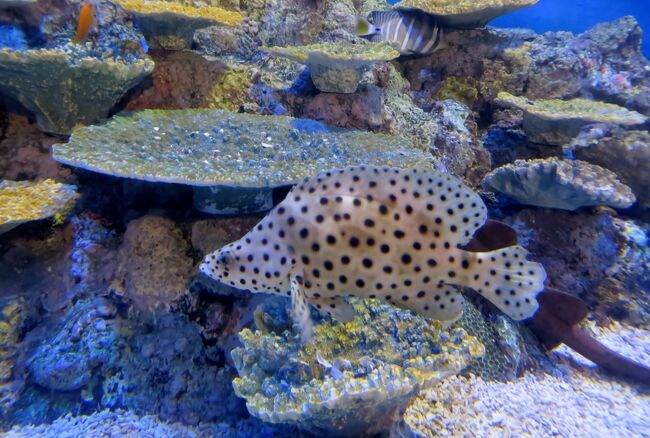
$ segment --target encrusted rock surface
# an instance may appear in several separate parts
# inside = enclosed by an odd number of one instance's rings
[[[583,161],[589,162],[611,170],[620,178],[622,182],[630,186],[642,206],[650,208],[650,135],[648,131],[636,130],[627,130],[614,125],[596,125],[587,127],[570,143],[564,147],[565,153]]]
[[[600,321],[607,322],[613,319],[644,327],[650,326],[650,268],[649,231],[648,224],[618,217],[610,209],[600,209],[595,214],[562,212],[536,209],[526,209],[506,219],[518,232],[519,240],[546,269],[550,286],[578,296],[586,302],[592,312],[592,317]]]
[[[475,110],[492,110],[489,106],[499,92],[504,91],[531,99],[549,99],[591,98],[614,103],[650,116],[650,74],[647,69],[648,62],[641,52],[641,30],[635,18],[629,16],[610,22],[600,24],[577,36],[567,32],[550,32],[540,35],[528,30],[486,28],[481,30],[451,31],[445,33],[446,48],[430,56],[403,62],[404,72],[415,92],[425,96],[436,96],[439,91],[465,96],[472,96],[470,106]]]
[[[284,302],[279,300],[280,306],[262,312],[271,314],[268,318],[257,314],[258,331],[245,330],[240,334],[243,346],[231,352],[240,377],[234,380],[235,393],[246,399],[249,412],[265,421],[294,424],[300,428],[319,435],[347,436],[360,433],[376,433],[388,428],[393,415],[400,410],[417,391],[448,375],[459,373],[473,358],[483,355],[483,345],[461,329],[441,330],[440,325],[426,320],[410,312],[374,301],[359,302],[354,305],[359,314],[347,324],[323,321],[316,326],[313,342],[303,347],[299,336],[292,333],[286,321]],[[273,321],[269,328],[263,321]]]
[[[615,174],[608,170],[579,160],[572,161],[551,158],[525,161],[519,160],[496,169],[487,175],[483,181],[485,187],[507,195],[522,204],[569,210],[574,210],[587,206],[607,205],[617,208],[626,208],[631,206],[636,200],[630,188],[619,181]]]

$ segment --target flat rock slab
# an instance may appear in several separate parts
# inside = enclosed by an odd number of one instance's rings
[[[523,130],[531,142],[545,144],[562,146],[577,136],[585,125],[597,123],[608,123],[627,127],[640,126],[648,121],[647,117],[637,112],[612,104],[585,99],[572,99],[568,100],[550,99],[531,100],[524,97],[515,96],[505,92],[500,92],[494,102],[502,107],[519,109],[524,112],[523,123]]]
[[[637,201],[630,188],[619,181],[614,173],[604,168],[581,161],[563,161],[556,158],[547,159],[522,160],[497,168],[486,176],[482,182],[485,187],[504,194],[525,205],[571,210],[589,206],[606,205],[617,208],[627,208]]]
[[[85,127],[74,132],[68,143],[53,145],[52,152],[54,159],[62,163],[110,175],[156,182],[176,183],[212,189],[218,199],[214,202],[208,202],[206,189],[198,190],[198,208],[205,212],[232,214],[268,210],[272,205],[267,202],[273,188],[291,185],[306,177],[321,171],[353,165],[385,165],[405,168],[416,167],[430,167],[432,158],[427,152],[416,148],[407,140],[387,135],[333,128],[312,120],[278,116],[263,116],[208,109],[185,110],[147,110],[115,116],[104,124]],[[241,198],[249,198],[254,205],[242,205]],[[226,191],[230,200],[226,205],[222,204]]]

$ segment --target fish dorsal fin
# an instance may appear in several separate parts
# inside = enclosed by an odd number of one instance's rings
[[[315,196],[344,196],[372,202],[373,206],[388,216],[399,212],[417,218],[417,222],[424,224],[439,234],[439,238],[453,245],[463,245],[468,243],[477,229],[483,225],[487,218],[487,210],[480,196],[469,188],[460,180],[452,175],[429,169],[405,169],[386,167],[356,166],[323,172],[305,179],[294,188],[288,196],[299,196],[304,193]]]

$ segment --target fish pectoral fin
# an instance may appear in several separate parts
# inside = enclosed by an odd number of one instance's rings
[[[293,276],[291,279],[291,303],[292,307],[291,312],[294,323],[299,327],[302,341],[305,343],[309,342],[313,336],[313,323],[311,319],[309,305],[303,287],[303,276]]]
[[[368,22],[368,20],[362,17],[357,17],[356,28],[356,35],[359,36],[367,36],[372,35],[376,32],[373,31],[374,27]]]
[[[312,297],[308,298],[309,302],[316,307],[321,314],[325,314],[330,316],[339,322],[344,323],[348,322],[356,316],[356,312],[350,303],[349,303],[342,297],[320,297],[316,298]]]

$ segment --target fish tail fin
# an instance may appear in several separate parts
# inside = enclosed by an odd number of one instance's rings
[[[544,289],[544,283],[546,279],[546,272],[541,264],[526,260],[528,252],[525,248],[516,245],[489,252],[468,254],[468,260],[475,259],[468,267],[471,271],[468,286],[472,288],[495,305],[502,311],[515,320],[524,320],[534,315],[539,306],[535,296]]]
[[[357,17],[356,24],[356,32],[355,30],[356,35],[361,37],[366,36],[370,36],[374,34],[374,28],[369,21],[365,18],[361,17]]]
[[[445,35],[444,28],[440,27],[438,31],[439,31],[438,43],[436,47],[435,51],[442,50],[449,48],[449,46],[447,38],[445,38]]]

